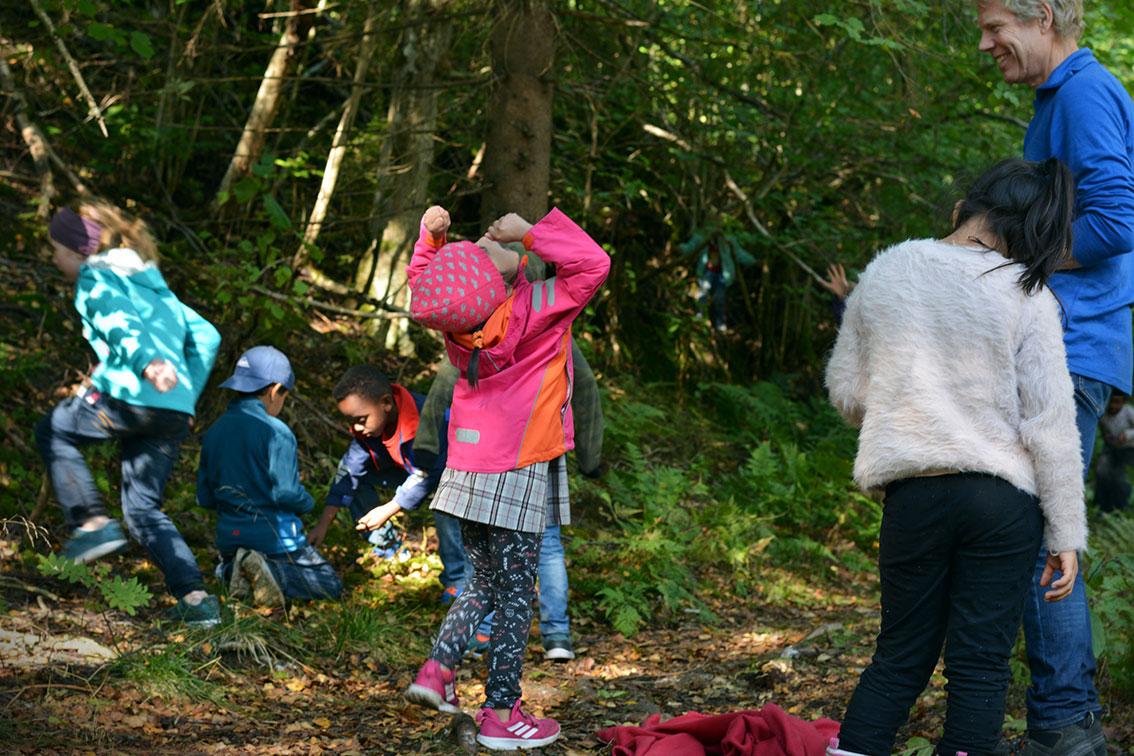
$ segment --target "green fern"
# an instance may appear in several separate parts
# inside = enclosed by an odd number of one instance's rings
[[[102,595],[110,608],[126,612],[129,616],[134,616],[138,608],[146,606],[152,597],[151,593],[148,588],[140,583],[136,576],[124,581],[120,576],[113,576],[99,584]]]
[[[94,586],[97,581],[95,574],[88,565],[73,561],[56,553],[52,553],[45,556],[40,554],[39,559],[38,571],[45,576],[60,579],[75,584],[81,584],[88,588]]]

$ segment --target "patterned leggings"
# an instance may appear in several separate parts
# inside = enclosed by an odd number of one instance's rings
[[[430,657],[448,668],[456,668],[470,639],[483,618],[491,611],[497,611],[492,635],[485,707],[510,708],[521,697],[520,678],[532,620],[532,606],[542,533],[528,533],[462,520],[462,536],[473,573],[463,592],[453,603],[442,624]]]

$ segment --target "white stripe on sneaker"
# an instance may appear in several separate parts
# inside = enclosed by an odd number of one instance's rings
[[[518,730],[527,726],[524,722],[520,721],[506,728],[510,733],[517,734]]]

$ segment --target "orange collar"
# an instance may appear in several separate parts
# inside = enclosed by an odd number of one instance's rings
[[[419,423],[419,412],[413,397],[408,390],[397,384],[391,384],[393,396],[398,414],[397,428],[389,438],[383,438],[382,442],[390,456],[399,467],[406,468],[407,461],[402,455],[402,445],[415,438]]]
[[[507,331],[515,296],[515,290],[513,290],[504,301],[497,307],[481,329],[471,333],[462,334],[454,333],[449,334],[455,343],[467,349],[490,349],[503,341]]]

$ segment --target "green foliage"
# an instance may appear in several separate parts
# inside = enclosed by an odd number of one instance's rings
[[[150,695],[170,699],[187,698],[191,700],[218,703],[223,702],[223,689],[221,685],[203,678],[201,673],[215,664],[213,657],[201,662],[197,657],[197,647],[192,644],[174,643],[158,648],[146,648],[121,656],[112,663],[111,670],[137,685]]]
[[[109,565],[102,563],[91,565],[75,562],[56,553],[40,555],[38,569],[41,574],[95,590],[110,609],[122,611],[133,617],[139,608],[148,606],[152,596],[148,588],[140,583],[136,576],[126,580],[118,576],[111,576]]]
[[[631,635],[650,619],[693,613],[705,622],[714,619],[702,597],[701,571],[725,569],[738,596],[758,588],[774,599],[775,586],[756,580],[763,559],[776,564],[868,568],[881,514],[879,505],[853,490],[849,461],[854,456],[854,435],[824,403],[793,401],[778,386],[760,382],[748,388],[712,383],[694,392],[695,402],[680,406],[670,391],[638,385],[625,393],[637,399],[613,398],[608,401],[606,455],[612,464],[602,483],[580,484],[578,499],[600,503],[611,525],[573,553],[573,563],[578,569],[573,580],[580,593],[591,598],[588,604],[625,635]]]
[[[1091,550],[1084,565],[1085,577],[1091,598],[1092,632],[1095,653],[1101,667],[1109,677],[1114,687],[1128,696],[1134,694],[1134,608],[1129,599],[1134,593],[1134,515],[1127,512],[1113,512],[1103,516],[1091,532]]]

